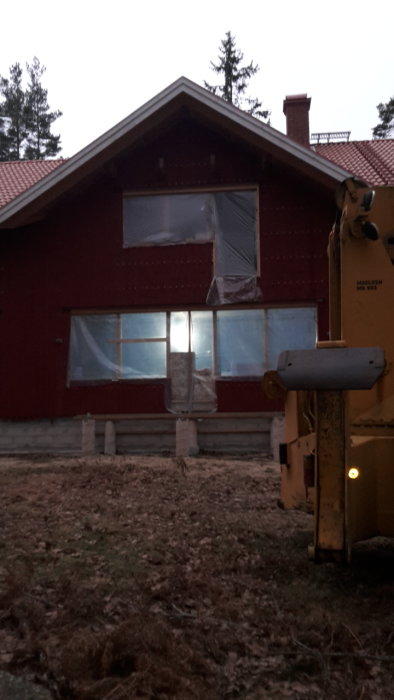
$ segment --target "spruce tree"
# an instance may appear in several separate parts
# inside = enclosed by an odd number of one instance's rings
[[[0,161],[4,161],[8,160],[8,141],[5,123],[5,120],[0,116]]]
[[[218,85],[211,85],[204,80],[204,87],[211,92],[220,96],[228,102],[246,111],[252,115],[264,119],[268,119],[270,114],[269,110],[261,110],[262,104],[257,98],[251,98],[246,96],[246,92],[249,80],[259,71],[259,66],[254,64],[253,61],[247,65],[241,65],[244,58],[243,52],[236,48],[235,36],[234,38],[229,30],[219,46],[218,64],[211,62],[211,69],[218,74],[223,74],[223,82]]]
[[[27,159],[43,159],[57,155],[61,151],[60,140],[60,135],[55,135],[51,133],[51,124],[63,114],[58,110],[50,113],[47,97],[48,91],[42,87],[41,79],[46,69],[40,62],[35,56],[31,65],[27,64],[27,70],[29,78],[28,88],[26,92],[26,123],[28,131],[27,140],[24,157]]]
[[[16,63],[10,67],[10,74],[9,78],[0,77],[0,92],[4,99],[0,106],[0,114],[1,118],[0,131],[0,156],[1,160],[18,160],[22,158],[24,145],[27,134],[26,119],[26,100],[25,93],[22,88],[22,70],[19,63]]]
[[[377,107],[379,115],[380,121],[373,129],[373,134],[374,138],[386,138],[390,135],[394,128],[394,96],[386,103],[380,103]]]

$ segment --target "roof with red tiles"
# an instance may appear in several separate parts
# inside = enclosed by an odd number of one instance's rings
[[[281,164],[302,172],[303,176],[331,190],[351,174],[333,162],[321,157],[308,147],[301,145],[264,123],[184,77],[181,77],[86,147],[57,167],[54,163],[42,166],[55,169],[40,173],[38,164],[33,165],[34,172],[24,170],[27,166],[10,166],[18,181],[10,185],[11,169],[10,175],[4,174],[8,167],[3,166],[3,205],[0,209],[0,229],[16,228],[37,219],[64,196],[95,177],[96,172],[122,156],[126,148],[129,153],[147,135],[156,133],[162,123],[168,123],[179,118],[184,108],[195,118],[200,118],[217,129],[222,128],[263,154],[267,152]],[[27,181],[22,180],[21,174],[27,175]]]
[[[58,160],[15,161],[0,162],[0,209],[8,203],[64,163],[64,159]]]
[[[383,185],[394,186],[394,139],[383,139],[381,140],[338,142],[316,144],[311,146],[311,150],[349,172],[363,179],[373,186]],[[66,162],[64,159],[53,160],[21,161],[0,162],[0,209]]]
[[[372,185],[394,186],[394,139],[379,139],[368,141],[355,141],[332,143],[324,143],[316,144],[310,147],[319,155],[322,156],[338,165]]]

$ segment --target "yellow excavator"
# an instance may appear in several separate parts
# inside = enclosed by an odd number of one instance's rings
[[[337,195],[338,217],[329,237],[330,332],[328,341],[318,342],[314,350],[287,350],[280,355],[276,371],[265,375],[264,384],[267,394],[276,397],[282,391],[285,397],[285,441],[280,447],[281,477],[281,501],[285,508],[312,506],[314,514],[314,542],[309,555],[317,561],[332,559],[350,560],[353,543],[379,535],[394,538],[394,191],[393,187],[381,187],[373,191],[362,181],[350,177],[343,183]]]

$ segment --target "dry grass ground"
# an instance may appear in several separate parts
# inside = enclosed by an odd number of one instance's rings
[[[360,547],[349,569],[332,564],[316,565],[307,560],[307,546],[312,538],[312,515],[301,511],[286,512],[278,508],[279,466],[254,458],[203,457],[186,459],[131,457],[76,459],[0,459],[0,668],[35,679],[50,688],[55,699],[122,700],[137,698],[164,700],[258,700],[268,698],[343,698],[358,700],[394,698],[393,684],[394,658],[394,550],[387,541],[371,548]]]

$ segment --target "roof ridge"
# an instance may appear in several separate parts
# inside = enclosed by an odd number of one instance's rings
[[[394,138],[387,138],[383,139],[362,139],[356,140],[350,139],[349,141],[345,140],[339,141],[322,141],[310,144],[310,148],[319,147],[333,147],[346,144],[350,146],[352,145],[363,144],[370,145],[379,143],[382,144],[390,142],[394,142]]]
[[[110,160],[119,156],[125,147],[129,148],[139,140],[141,134],[150,129],[164,117],[176,114],[182,104],[196,106],[196,117],[203,120],[204,116],[208,116],[208,121],[218,124],[222,122],[229,133],[236,133],[239,138],[251,143],[262,150],[277,153],[279,158],[291,163],[313,179],[317,178],[329,188],[345,179],[351,173],[335,163],[319,156],[300,144],[291,140],[284,134],[239,109],[195,83],[185,78],[181,78],[166,88],[62,164],[57,164],[49,174],[18,194],[0,209],[0,228],[14,227],[42,210],[44,200],[53,203],[64,192],[77,185]]]
[[[382,179],[386,185],[387,185],[392,178],[392,172],[379,154],[374,151],[370,144],[374,142],[364,142],[360,141],[358,142],[354,142],[356,147],[378,174]]]

